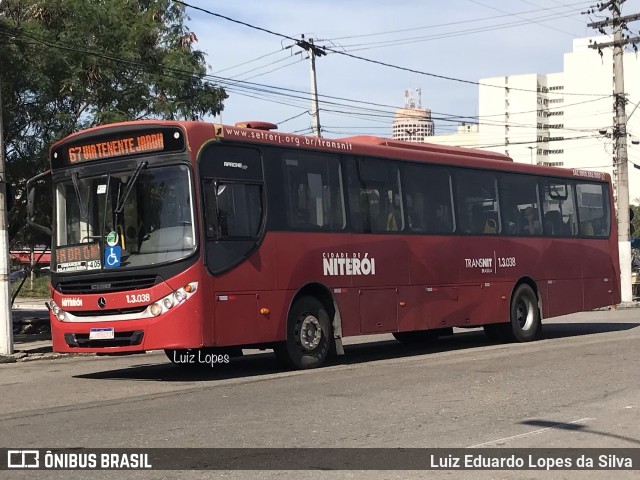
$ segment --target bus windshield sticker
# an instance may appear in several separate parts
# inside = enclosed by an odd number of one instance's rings
[[[85,270],[87,269],[87,262],[83,261],[77,261],[75,262],[71,262],[61,263],[57,264],[56,269],[57,272],[67,272]]]
[[[115,268],[120,266],[121,256],[121,248],[118,246],[110,246],[105,249],[104,260],[104,264],[106,268]]]
[[[107,234],[106,241],[107,245],[111,247],[116,246],[118,243],[118,236],[116,232],[115,231],[111,231]]]

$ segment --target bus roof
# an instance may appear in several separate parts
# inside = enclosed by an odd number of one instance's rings
[[[103,125],[77,132],[55,143],[52,149],[64,142],[83,136],[93,136],[113,131],[133,129],[137,126],[143,128],[151,125],[181,127],[191,132],[188,141],[190,145],[194,134],[201,141],[211,137],[228,140],[325,151],[340,152],[357,155],[368,155],[386,158],[396,158],[411,161],[463,165],[554,176],[587,178],[593,180],[610,182],[610,175],[603,172],[536,165],[514,162],[509,156],[499,153],[466,147],[446,146],[434,144],[402,141],[379,137],[363,135],[332,139],[313,137],[277,131],[277,126],[268,122],[256,121],[236,123],[234,126],[195,121],[157,120],[140,120]]]
[[[403,141],[373,136],[361,135],[356,136],[340,138],[340,140],[357,143],[407,149],[417,150],[427,152],[450,153],[486,159],[490,159],[514,162],[511,158],[506,155],[494,152],[480,150],[468,147],[444,146],[436,144]]]

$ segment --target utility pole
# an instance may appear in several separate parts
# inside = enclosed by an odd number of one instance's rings
[[[7,223],[7,189],[5,159],[5,153],[3,128],[1,86],[0,84],[0,354],[9,355],[13,353],[13,330],[10,304],[9,277],[9,248]]]
[[[317,92],[317,86],[315,62],[315,57],[326,55],[326,52],[321,48],[314,45],[313,39],[305,40],[303,33],[301,40],[296,42],[299,47],[307,51],[309,55],[310,65],[311,88],[312,102],[311,114],[312,118],[312,126],[313,132],[316,137],[321,137],[321,131],[319,115],[319,108]]]
[[[616,173],[618,234],[621,281],[621,302],[629,302],[633,301],[631,278],[631,253],[630,230],[629,193],[627,146],[627,121],[625,109],[626,101],[624,85],[623,57],[625,45],[640,43],[640,38],[624,38],[622,29],[626,27],[627,22],[640,19],[640,14],[621,16],[621,5],[625,0],[609,0],[608,2],[599,4],[598,11],[609,9],[612,13],[612,18],[602,21],[588,24],[589,27],[597,28],[601,33],[605,33],[603,27],[608,26],[613,26],[613,42],[596,43],[589,46],[601,52],[601,48],[613,47],[614,105],[614,122],[613,135],[615,139],[615,146],[614,169]]]

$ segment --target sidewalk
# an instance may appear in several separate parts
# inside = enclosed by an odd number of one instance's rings
[[[58,358],[64,354],[53,354],[52,347],[48,310],[45,304],[48,298],[28,298],[22,297],[16,299],[12,306],[13,339],[14,347],[14,353],[10,355],[0,355],[0,363],[12,363],[18,361],[26,361],[44,358]],[[37,312],[37,316],[25,316],[25,310]]]
[[[49,298],[38,298],[22,297],[18,297],[14,302],[11,309],[18,309],[37,310],[41,310],[46,311],[47,309],[45,302],[49,301]]]

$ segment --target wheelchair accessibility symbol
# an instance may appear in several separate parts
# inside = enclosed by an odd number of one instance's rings
[[[120,266],[121,256],[121,246],[108,246],[105,251],[104,258],[104,266],[107,268],[114,268]]]

